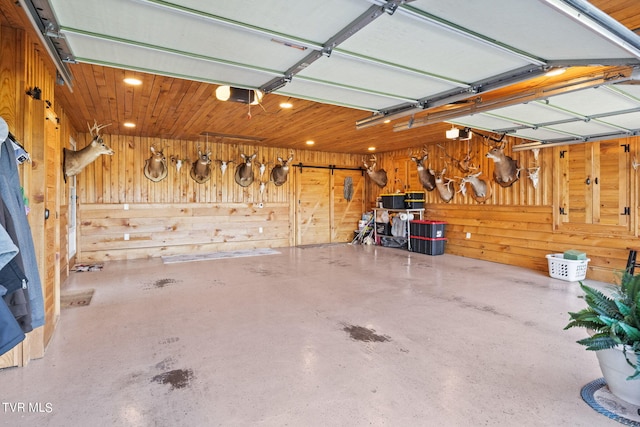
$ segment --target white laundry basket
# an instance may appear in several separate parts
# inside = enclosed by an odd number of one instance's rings
[[[563,253],[557,254],[549,254],[545,256],[548,260],[549,272],[550,277],[568,281],[579,281],[585,279],[587,270],[588,263],[591,259],[579,260],[575,260],[565,259]]]

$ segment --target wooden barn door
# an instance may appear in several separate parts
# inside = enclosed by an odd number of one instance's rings
[[[331,241],[330,224],[330,169],[308,168],[295,168],[297,176],[296,179],[296,199],[297,203],[296,222],[296,245],[305,245],[327,243]]]
[[[332,203],[331,210],[331,243],[353,241],[354,232],[357,228],[359,219],[360,219],[364,210],[365,200],[365,179],[360,171],[345,170],[335,169],[331,177],[331,199]],[[345,192],[345,186],[350,187],[350,191]]]
[[[356,230],[364,208],[365,188],[365,180],[360,171],[308,167],[295,168],[296,194],[296,245],[306,245],[345,242],[350,242],[353,238],[354,230]],[[351,200],[346,200],[344,188],[349,176],[352,185]]]

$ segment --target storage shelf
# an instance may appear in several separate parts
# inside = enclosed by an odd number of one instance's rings
[[[374,240],[378,245],[378,236],[382,236],[377,233],[377,229],[376,225],[379,211],[385,211],[391,214],[397,214],[406,213],[407,215],[412,214],[418,214],[420,218],[413,218],[422,220],[423,219],[425,208],[400,209],[378,208],[374,208]],[[410,222],[408,219],[406,222],[406,229],[407,249],[411,251],[411,243]]]

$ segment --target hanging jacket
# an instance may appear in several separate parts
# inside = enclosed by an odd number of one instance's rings
[[[23,340],[25,336],[20,327],[13,314],[4,302],[4,299],[0,299],[0,355],[5,353]],[[4,267],[10,263],[18,252],[18,248],[13,242],[4,228],[0,227],[0,268],[4,269]],[[8,290],[4,286],[0,285],[0,296],[4,296]]]
[[[44,303],[41,280],[38,268],[31,229],[27,220],[23,198],[20,188],[20,180],[14,151],[10,141],[6,137],[0,143],[0,195],[14,223],[17,237],[17,245],[22,256],[25,274],[28,279],[27,287],[31,313],[32,327],[36,328],[45,324]],[[0,117],[0,125],[7,123]],[[4,131],[0,136],[4,136]]]
[[[27,333],[33,329],[31,315],[31,311],[27,286],[28,281],[24,272],[24,268],[20,251],[15,256],[5,267],[0,269],[0,284],[6,288],[7,292],[3,299],[18,322],[23,332]],[[0,225],[4,228],[15,245],[17,239],[16,231],[13,221],[0,196]]]
[[[11,312],[5,303],[3,299],[0,299],[0,355],[6,353],[18,344],[25,339],[25,335]],[[0,286],[0,296],[4,296],[7,290],[2,286]]]

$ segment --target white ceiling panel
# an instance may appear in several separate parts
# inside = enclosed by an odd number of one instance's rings
[[[595,135],[606,134],[617,131],[617,129],[602,123],[593,120],[587,121],[589,122],[580,121],[558,124],[547,127],[549,129],[585,138]]]
[[[640,112],[636,112],[630,113],[616,115],[607,117],[599,120],[599,121],[631,131],[636,131],[640,130]]]
[[[234,21],[244,23],[257,28],[265,28],[270,30],[321,44],[345,27],[369,8],[372,4],[362,0],[299,0],[293,1],[271,0],[216,1],[188,0],[182,0],[178,2],[184,7],[227,18]]]
[[[546,123],[575,118],[575,115],[555,109],[550,108],[543,103],[534,101],[529,103],[516,105],[495,110],[486,114],[496,117],[503,117],[513,122],[531,124]]]
[[[379,58],[387,62],[421,70],[427,70],[432,74],[467,83],[471,83],[521,67],[529,64],[524,59],[449,31],[444,31],[426,22],[397,13],[392,16],[384,15],[373,24],[364,28],[340,46],[340,50],[344,50],[366,56]]]
[[[489,92],[542,75],[550,67],[597,64],[640,68],[640,37],[583,0],[412,0],[300,0],[296,1],[266,0],[205,1],[199,0],[27,0],[48,6],[35,9],[42,24],[54,23],[65,38],[56,40],[61,61],[70,59],[209,82],[251,88],[374,112],[365,124],[389,117],[407,117],[421,109],[428,111],[462,101],[482,98]],[[535,139],[584,138],[613,129],[630,129],[634,109],[640,108],[640,86],[618,85],[615,91],[603,87],[580,90],[550,97],[541,91],[520,106],[498,101],[492,111],[480,108],[456,121],[466,126],[499,131],[512,130]],[[49,7],[52,21],[42,16]]]
[[[556,131],[552,130],[554,129],[542,128],[533,129],[527,128],[529,129],[521,129],[517,131],[510,134],[510,135],[526,139],[537,141],[550,141],[569,138],[572,136]]]
[[[451,123],[466,127],[488,130],[511,128],[519,124],[506,118],[502,118],[491,115],[483,114],[475,114],[467,116],[460,117],[450,121]]]
[[[512,47],[547,60],[615,58],[633,58],[629,52],[613,44],[608,40],[582,25],[576,19],[570,19],[543,0],[535,1],[491,0],[476,1],[460,0],[418,0],[409,4],[408,8],[415,8],[434,15],[492,39],[506,43]]]
[[[457,87],[445,82],[408,71],[402,71],[380,64],[371,64],[333,54],[331,57],[323,57],[314,63],[312,67],[308,67],[298,75],[297,79],[308,78],[320,81],[334,82],[351,87],[364,89],[374,92],[389,94],[390,97],[397,97],[398,101],[414,101],[420,98],[430,96]]]
[[[323,103],[345,106],[357,109],[373,111],[383,108],[391,103],[398,103],[397,99],[393,99],[385,96],[341,88],[313,82],[302,79],[295,79],[290,83],[274,93],[286,96],[292,96],[298,98],[311,100]],[[344,99],[344,102],[334,101],[337,99]],[[348,92],[348,96],[344,95]]]
[[[549,98],[549,104],[565,110],[570,111],[585,116],[591,116],[598,115],[613,111],[622,111],[640,106],[638,102],[609,90],[605,86],[567,93]]]
[[[286,46],[267,35],[220,24],[216,21],[200,17],[172,12],[168,9],[147,6],[135,2],[120,0],[113,0],[107,4],[111,7],[101,7],[97,9],[103,19],[90,21],[85,18],[90,2],[79,2],[78,6],[62,21],[62,33],[67,35],[88,33],[94,38],[101,38],[115,43],[137,45],[151,50],[183,52],[194,57],[201,56],[203,60],[212,58],[227,62],[240,64],[272,70],[286,70],[290,64],[300,60],[307,54],[303,51]],[[91,54],[82,54],[74,47],[75,56],[82,58],[95,58],[100,56],[100,51],[94,49]],[[120,11],[125,7],[131,9],[130,13],[124,14]]]
[[[94,59],[94,61],[87,61],[109,66],[183,78],[189,78],[193,80],[222,84],[235,84],[241,87],[253,88],[257,87],[265,80],[271,78],[273,74],[235,67],[180,55],[161,52],[153,52],[146,49],[128,45],[119,46],[101,39],[94,39],[82,36],[69,35],[69,40],[73,42],[81,56]],[[97,56],[92,56],[92,50],[99,49],[101,53]]]

